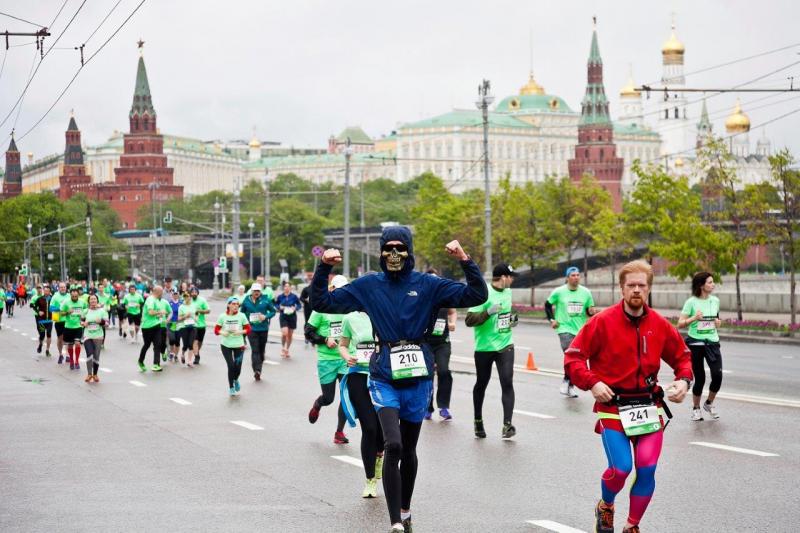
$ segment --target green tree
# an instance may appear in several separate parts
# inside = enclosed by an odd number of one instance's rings
[[[617,263],[620,257],[628,254],[633,250],[635,242],[629,230],[624,217],[621,213],[617,213],[611,206],[606,206],[597,213],[590,228],[595,249],[604,255],[610,267],[610,288],[612,299],[617,287],[615,271]]]
[[[579,229],[576,225],[576,187],[568,177],[560,178],[549,176],[541,183],[544,202],[547,204],[553,231],[561,244],[561,248],[566,255],[567,263],[571,262],[576,249],[580,246],[579,239]]]
[[[589,270],[588,265],[588,257],[589,249],[595,247],[596,243],[595,236],[592,231],[599,215],[602,211],[613,208],[613,201],[611,196],[592,175],[586,174],[581,178],[581,182],[576,187],[573,183],[574,198],[571,205],[573,210],[571,224],[575,231],[575,240],[583,249],[583,265],[584,279],[588,283]]]

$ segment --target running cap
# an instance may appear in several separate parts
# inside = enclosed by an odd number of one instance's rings
[[[340,288],[348,284],[348,280],[345,276],[341,275],[335,275],[331,281],[331,285],[335,288]]]
[[[251,292],[256,291],[257,291],[261,292],[263,289],[260,283],[253,283],[250,288]]]
[[[191,288],[190,286],[190,293],[198,293],[199,295],[199,291],[197,287],[196,286],[192,286]]]
[[[493,278],[498,278],[503,275],[510,276],[514,277],[518,275],[514,270],[512,266],[504,263],[501,263],[494,266],[493,273]]]
[[[232,296],[227,299],[226,304],[229,304],[234,302],[238,304],[239,303],[239,299],[235,296]]]
[[[565,272],[565,276],[568,276],[573,273],[580,273],[580,269],[578,267],[574,266],[571,266],[567,268]]]

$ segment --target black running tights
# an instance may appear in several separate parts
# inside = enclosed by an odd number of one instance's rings
[[[504,423],[512,420],[515,397],[513,386],[514,347],[510,345],[498,352],[474,352],[477,379],[473,389],[474,419],[482,419],[482,408],[486,389],[491,378],[492,364],[496,364],[502,392],[503,418]]]
[[[722,369],[722,358],[718,346],[708,346],[704,345],[690,345],[693,372],[695,380],[692,391],[694,396],[701,396],[705,385],[706,377],[704,363],[707,362],[709,367],[711,378],[709,389],[710,392],[717,392],[720,390],[723,376]],[[713,350],[713,363],[707,355],[707,350]]]
[[[160,357],[163,350],[161,336],[162,338],[162,329],[159,325],[149,328],[142,328],[143,345],[140,351],[139,362],[143,364],[148,350],[152,343],[154,356],[154,365],[160,365]]]
[[[375,463],[378,451],[383,449],[384,444],[383,433],[367,387],[367,374],[359,373],[350,373],[347,378],[347,383],[350,400],[357,414],[361,430],[361,454],[367,480],[375,477]]]
[[[339,374],[336,380],[326,384],[321,384],[322,394],[317,398],[316,403],[320,408],[331,404],[334,400],[338,382],[341,378],[342,374]],[[337,432],[342,432],[346,421],[343,408],[340,400],[338,411]]]
[[[422,424],[414,423],[399,419],[398,409],[385,407],[380,409],[378,415],[383,433],[385,444],[383,479],[383,485],[391,524],[401,523],[401,509],[410,509],[418,464],[416,452],[416,448]]]
[[[227,365],[228,371],[228,384],[230,388],[234,388],[234,382],[240,377],[243,359],[244,346],[237,348],[230,348],[223,346],[221,346],[222,353]]]

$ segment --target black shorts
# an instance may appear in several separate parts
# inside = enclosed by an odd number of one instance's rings
[[[65,327],[65,323],[63,322],[55,322],[55,328],[56,334],[59,338],[60,337],[64,334]]]
[[[65,328],[63,335],[63,340],[65,344],[73,344],[81,341],[83,334],[83,328],[75,328],[77,329],[69,328]]]
[[[168,333],[169,345],[172,346],[179,346],[180,344],[180,332],[176,330],[169,329]]]
[[[205,327],[200,328],[196,327],[195,330],[195,341],[196,341],[201,345],[202,345],[206,331]]]
[[[137,326],[141,326],[141,314],[137,314],[133,315],[130,314],[127,316],[129,324],[133,324]]]
[[[279,317],[279,324],[281,328],[297,329],[297,314],[286,315],[281,313]]]
[[[119,306],[116,310],[117,315],[120,320],[124,320],[127,316],[127,312],[125,308],[120,308]]]

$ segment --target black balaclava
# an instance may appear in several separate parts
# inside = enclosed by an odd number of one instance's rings
[[[381,250],[387,242],[394,241],[399,241],[406,245],[408,251],[408,255],[400,271],[388,271],[385,258],[381,255],[380,258],[380,265],[383,272],[391,278],[397,279],[405,276],[413,270],[415,264],[413,250],[413,245],[411,232],[409,228],[405,226],[390,226],[383,229],[380,241]]]

